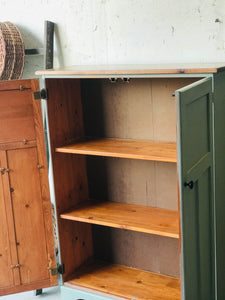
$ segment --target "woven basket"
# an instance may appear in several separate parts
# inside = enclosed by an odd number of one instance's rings
[[[25,53],[24,46],[21,35],[19,31],[15,25],[9,22],[0,23],[0,80],[11,80],[20,79],[23,73]]]
[[[2,75],[5,67],[6,55],[6,45],[3,33],[1,29],[0,30],[0,79]]]

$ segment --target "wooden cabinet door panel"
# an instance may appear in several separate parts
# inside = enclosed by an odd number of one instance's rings
[[[2,272],[2,278],[0,286],[0,295],[5,294],[4,290],[8,287],[9,291],[14,286],[20,285],[20,278],[19,269],[12,267],[18,264],[18,260],[16,243],[15,236],[15,229],[13,215],[10,188],[9,183],[8,172],[2,171],[7,168],[7,162],[6,151],[0,151],[0,168],[3,169],[0,173],[0,182],[1,211],[0,215],[1,215],[2,226],[0,229],[1,233],[1,237],[0,241],[2,252],[2,256],[3,260],[0,264],[3,268],[4,272]]]
[[[30,148],[11,150],[7,151],[8,168],[10,169],[9,175],[10,187],[13,191],[11,194],[13,211],[15,226],[16,239],[18,255],[18,259],[20,266],[20,272],[21,284],[25,284],[49,278],[49,277],[45,231],[41,196],[41,190],[38,165],[37,156],[37,151],[34,147]]]
[[[1,210],[0,215],[0,239],[0,254],[4,254],[4,261],[0,259],[1,273],[8,274],[0,277],[0,296],[15,293],[53,286],[58,284],[58,276],[51,274],[50,268],[56,268],[56,264],[52,223],[51,207],[48,180],[47,162],[44,141],[43,125],[41,114],[41,100],[34,100],[33,93],[39,90],[38,80],[23,80],[4,82],[0,82],[0,168],[4,169],[0,176],[0,206]]]
[[[29,83],[31,81],[25,80],[27,81],[14,81],[14,86],[13,84],[9,85],[8,82],[1,82],[0,85],[0,143],[9,143],[17,141],[28,140],[32,140],[36,139],[34,120],[34,115],[32,101],[32,92],[31,87]]]
[[[213,300],[215,296],[214,285],[214,263],[213,259],[214,253],[214,238],[213,234],[214,216],[213,211],[214,207],[213,186],[213,170],[212,117],[212,78],[206,78],[177,91],[179,119],[178,122],[178,155],[179,177],[181,200],[181,215],[183,275],[182,277],[183,287],[183,299]]]

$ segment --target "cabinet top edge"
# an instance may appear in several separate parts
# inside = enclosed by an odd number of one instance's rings
[[[202,74],[217,73],[225,70],[225,63],[187,63],[185,64],[147,64],[137,65],[133,64],[127,65],[79,65],[67,67],[51,69],[36,71],[35,75],[49,76],[70,75],[83,76],[104,75],[108,76],[131,75],[169,74]]]

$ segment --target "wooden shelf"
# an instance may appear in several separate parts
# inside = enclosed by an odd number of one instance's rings
[[[119,265],[108,264],[104,263],[95,262],[87,266],[80,269],[76,274],[72,280],[65,282],[65,286],[68,286],[74,288],[77,286],[88,288],[127,299],[134,299],[139,300],[143,299],[154,300],[181,300],[180,283],[180,279],[154,273],[144,271]]]
[[[88,201],[88,202],[81,204],[74,209],[60,215],[61,218],[70,220],[83,222],[117,228],[125,229],[142,232],[179,239],[179,219],[178,212],[170,210],[128,204],[111,202],[104,202]]]
[[[157,161],[168,162],[177,162],[176,143],[171,143],[157,142],[147,141],[119,139],[95,139],[77,143],[67,146],[56,148],[56,152],[71,153],[78,154],[91,155],[112,157],[127,158],[136,159]]]

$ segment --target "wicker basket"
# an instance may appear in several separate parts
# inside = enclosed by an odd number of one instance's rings
[[[4,22],[0,24],[0,80],[11,80],[20,79],[23,73],[25,53],[23,41],[20,33],[16,26],[10,22]]]

